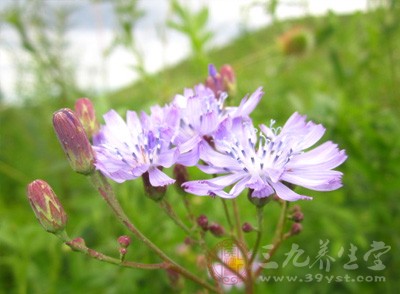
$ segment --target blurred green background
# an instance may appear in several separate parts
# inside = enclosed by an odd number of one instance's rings
[[[161,293],[179,291],[170,286],[166,272],[123,269],[96,261],[77,253],[73,253],[54,236],[44,232],[35,219],[26,198],[26,184],[37,178],[46,180],[55,190],[69,216],[68,232],[72,237],[82,236],[90,247],[114,256],[118,255],[117,237],[127,232],[115,219],[85,177],[71,171],[53,132],[51,122],[52,113],[62,107],[72,108],[76,99],[83,96],[92,98],[99,118],[111,107],[123,114],[126,109],[147,110],[152,104],[170,102],[174,95],[204,80],[207,75],[207,64],[231,64],[236,72],[238,92],[227,102],[233,105],[262,85],[266,95],[252,115],[255,123],[268,123],[273,118],[281,125],[295,110],[326,126],[327,130],[324,140],[332,140],[345,149],[349,157],[345,164],[338,169],[344,172],[344,187],[338,191],[323,193],[302,191],[315,197],[313,201],[298,202],[304,213],[303,232],[285,242],[274,259],[280,266],[278,270],[265,270],[264,274],[302,276],[320,274],[337,276],[384,276],[385,282],[264,282],[257,283],[257,293],[272,293],[284,289],[288,293],[397,293],[400,286],[399,230],[400,226],[400,6],[398,1],[371,1],[368,11],[339,16],[332,12],[320,17],[309,16],[283,21],[275,17],[279,1],[261,1],[267,15],[272,16],[273,24],[256,32],[244,28],[239,36],[223,48],[205,49],[212,36],[206,25],[209,18],[206,7],[197,12],[170,0],[172,14],[176,17],[165,26],[178,31],[188,38],[192,49],[191,57],[177,65],[153,74],[146,72],[132,34],[137,20],[145,16],[137,7],[137,1],[116,1],[114,5],[120,20],[115,31],[115,44],[129,49],[137,61],[134,69],[140,77],[133,85],[117,91],[97,93],[79,88],[73,62],[64,56],[67,12],[59,9],[53,15],[56,21],[49,24],[24,6],[11,5],[1,12],[1,19],[19,35],[22,48],[31,59],[25,66],[35,77],[29,88],[20,76],[17,105],[0,101],[0,293]],[[196,264],[196,250],[183,245],[185,236],[158,208],[154,203],[143,196],[142,183],[138,180],[115,186],[119,198],[134,222],[168,253],[206,279],[206,270],[201,272]],[[329,254],[336,259],[328,273],[317,267],[297,267],[290,263],[284,268],[282,264],[294,242],[314,261],[320,248],[320,241],[329,240]],[[224,222],[221,201],[191,196],[195,215],[206,213],[211,220]],[[372,241],[381,241],[392,248],[380,257],[385,267],[381,272],[368,269],[373,263],[372,255],[366,262],[362,256],[371,249]],[[265,234],[261,245],[271,244],[279,206],[272,202],[265,209]],[[144,262],[159,262],[139,241],[134,240],[126,259]],[[244,195],[238,198],[243,221],[255,223],[255,210]],[[357,247],[357,270],[344,269],[351,244]],[[166,195],[180,213],[184,213],[183,205],[176,190],[173,186]],[[194,293],[200,289],[191,282],[186,280],[181,293]],[[45,5],[40,1],[27,1],[31,5]],[[208,240],[212,245],[220,241],[209,236]],[[248,243],[254,242],[254,235],[247,234]],[[343,246],[343,257],[337,256]]]

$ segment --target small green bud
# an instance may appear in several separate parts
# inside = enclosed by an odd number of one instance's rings
[[[61,204],[56,195],[50,186],[45,181],[41,180],[35,180],[28,185],[27,189],[27,193],[28,199],[37,219],[45,230],[51,233],[56,234],[60,232],[64,231],[67,221],[67,216]]]
[[[56,134],[61,145],[73,170],[79,173],[85,174],[89,174],[93,172],[95,168],[94,164],[95,160],[94,152],[83,127],[79,120],[72,110],[65,108],[54,113],[53,118],[53,124]]]

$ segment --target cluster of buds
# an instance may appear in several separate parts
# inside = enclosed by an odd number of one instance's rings
[[[205,85],[209,88],[214,92],[216,97],[219,97],[222,92],[227,92],[230,96],[234,96],[236,93],[236,81],[235,74],[232,67],[229,65],[223,65],[218,73],[214,65],[209,65],[209,75],[206,80]]]
[[[304,218],[304,214],[302,213],[301,208],[299,205],[295,205],[292,209],[291,211],[291,215],[288,217],[295,223],[293,223],[290,231],[290,235],[296,235],[300,233],[303,229],[303,227],[301,223],[302,222]]]
[[[278,44],[281,50],[284,55],[298,55],[303,54],[312,49],[314,43],[314,39],[312,33],[304,27],[296,26],[287,31],[278,38]]]
[[[58,139],[67,158],[73,170],[79,173],[87,175],[92,173],[95,169],[95,154],[89,140],[99,129],[99,125],[96,119],[93,105],[89,99],[85,98],[80,98],[76,103],[75,108],[75,112],[70,109],[66,108],[56,111],[53,115],[53,126]],[[27,190],[28,199],[37,219],[45,230],[61,237],[65,236],[65,228],[67,221],[67,216],[59,200],[49,184],[42,180],[35,180],[28,185]]]
[[[123,235],[118,238],[118,242],[120,246],[119,251],[120,255],[120,259],[122,262],[125,258],[126,253],[127,255],[127,249],[131,243],[131,240],[129,236]]]
[[[202,214],[197,219],[197,223],[200,228],[202,228],[203,231],[210,231],[213,235],[217,237],[221,237],[225,235],[225,229],[220,225],[216,223],[209,224],[208,217]]]

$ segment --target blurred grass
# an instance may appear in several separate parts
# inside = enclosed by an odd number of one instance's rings
[[[396,8],[391,10],[379,9],[371,12],[340,16],[332,14],[319,18],[312,17],[282,22],[256,32],[247,32],[227,46],[209,53],[209,60],[217,66],[228,63],[235,69],[238,82],[238,94],[230,99],[229,104],[237,104],[243,96],[262,85],[266,93],[253,115],[254,122],[268,124],[273,117],[280,125],[296,110],[327,127],[326,140],[332,140],[347,151],[349,158],[340,170],[344,171],[344,186],[341,190],[325,193],[310,193],[315,197],[313,201],[300,203],[305,215],[303,232],[283,245],[275,258],[281,266],[293,242],[299,244],[312,259],[318,254],[320,240],[330,240],[330,252],[333,257],[342,245],[347,251],[351,243],[356,245],[359,269],[352,271],[342,269],[344,262],[335,264],[327,275],[384,275],[387,282],[375,283],[260,283],[257,291],[279,291],[284,284],[285,292],[308,293],[395,293],[400,285],[398,281],[400,261],[399,255],[400,239],[397,231],[400,226],[400,208],[399,204],[400,178],[400,10]],[[0,293],[67,293],[84,291],[88,293],[149,293],[172,292],[164,272],[120,269],[114,266],[101,263],[71,252],[54,237],[43,232],[34,218],[25,196],[25,185],[32,180],[40,177],[50,183],[60,198],[69,216],[68,230],[71,236],[83,236],[89,246],[112,255],[117,255],[117,237],[125,232],[84,177],[74,174],[65,160],[51,126],[51,113],[62,107],[73,107],[74,101],[68,101],[68,106],[58,100],[41,99],[24,107],[0,106],[0,194]],[[199,69],[194,62],[188,60],[119,91],[94,99],[99,117],[111,106],[122,113],[127,109],[146,110],[153,104],[170,102],[174,95],[203,80],[207,74],[206,69]],[[119,197],[134,222],[167,252],[174,253],[186,237],[142,193],[141,181],[137,180],[116,186]],[[314,34],[315,44],[311,51],[301,55],[285,56],[279,50],[276,41],[281,34],[296,25],[303,25]],[[387,269],[376,273],[367,268],[367,262],[362,259],[373,241],[383,241],[393,248],[381,258]],[[221,201],[191,196],[196,215],[206,212],[211,220],[223,221]],[[159,261],[136,239],[131,246],[127,258],[144,262]],[[269,244],[278,213],[278,205],[272,203],[266,207],[266,233],[262,245]],[[291,265],[272,274],[299,275],[325,273],[315,268],[297,268]],[[244,196],[239,201],[243,221],[254,221],[256,212]],[[177,192],[171,187],[168,197],[180,213],[185,213]],[[176,258],[183,264],[195,263],[195,253],[190,250]],[[187,281],[184,293],[193,293],[197,287]],[[247,240],[254,243],[254,237],[250,233]],[[193,171],[194,177],[200,177],[199,172]],[[210,237],[211,244],[219,241]]]

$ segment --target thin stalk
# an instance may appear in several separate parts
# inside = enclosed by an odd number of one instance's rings
[[[93,184],[110,207],[115,215],[119,220],[123,224],[140,240],[148,247],[153,251],[163,260],[168,263],[168,269],[171,269],[204,287],[213,292],[217,292],[216,288],[192,273],[178,264],[174,261],[165,253],[157,246],[153,243],[138,229],[131,222],[123,210],[116,198],[113,190],[111,186],[106,179],[99,171],[96,171],[90,175],[90,179]]]
[[[263,228],[263,206],[261,207],[257,207],[257,213],[258,227],[256,241],[254,245],[253,249],[249,263],[250,268],[252,264],[253,263],[259,248],[262,236]]]
[[[87,247],[84,244],[71,241],[66,243],[72,250],[80,252],[85,254],[100,261],[106,262],[112,264],[124,267],[132,268],[147,269],[151,270],[158,269],[165,269],[169,267],[169,264],[165,262],[161,263],[153,264],[146,264],[128,261],[122,261],[119,259],[111,257],[99,252]]]
[[[192,224],[193,226],[195,223],[195,218],[192,211],[190,201],[188,199],[188,194],[185,192],[183,191],[179,193],[181,195],[185,208],[187,212],[188,217]]]
[[[229,225],[231,234],[233,234],[234,228],[230,215],[227,205],[226,200],[222,198],[220,198],[222,202],[225,214],[228,224]]]
[[[242,230],[241,229],[241,223],[240,218],[239,211],[236,199],[232,199],[232,203],[233,207],[235,221],[237,234],[239,241],[243,244],[245,244]]]
[[[256,277],[260,275],[262,270],[263,269],[261,265],[270,261],[270,260],[273,256],[282,243],[288,236],[283,234],[283,231],[286,219],[286,216],[288,205],[287,201],[283,201],[281,207],[281,211],[277,226],[275,232],[275,237],[274,239],[273,246],[268,253],[268,257],[266,258],[261,262],[254,275],[254,277]]]
[[[170,203],[164,198],[159,202],[161,208],[165,211],[168,216],[173,220],[175,224],[184,230],[188,235],[192,235],[192,231],[187,227],[177,215],[174,210]]]

